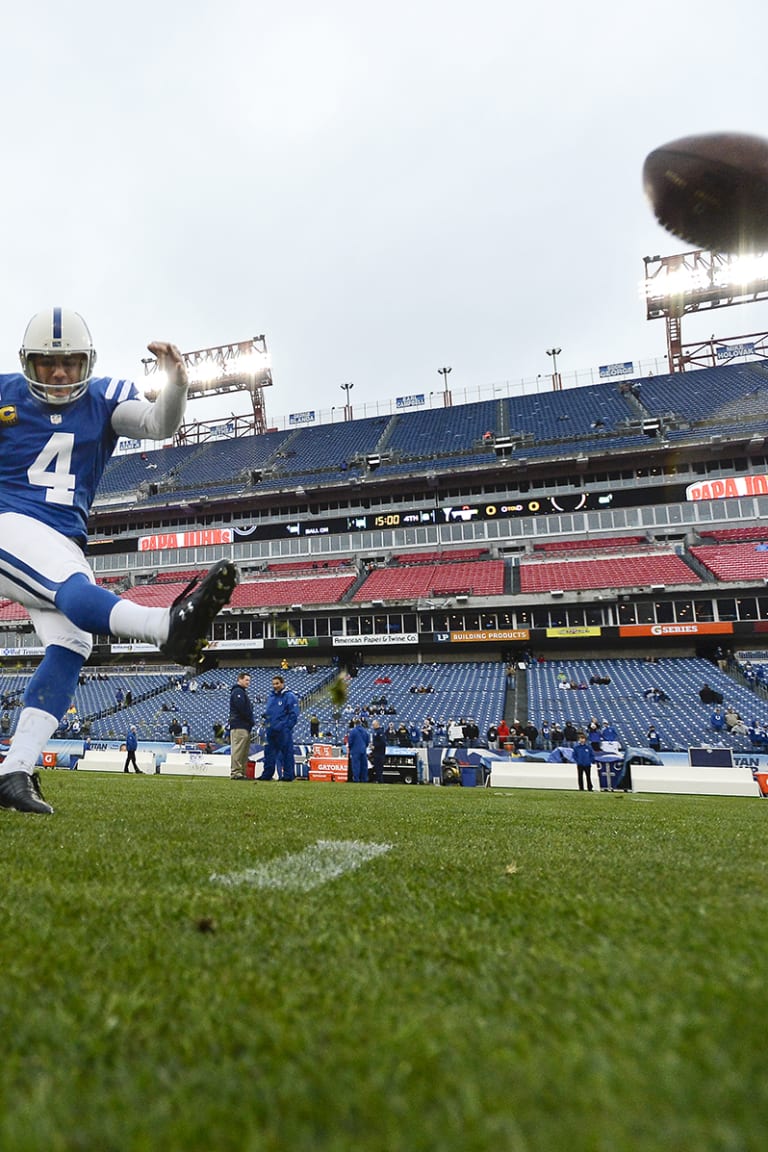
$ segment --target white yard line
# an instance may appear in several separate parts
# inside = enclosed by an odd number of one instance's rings
[[[331,841],[321,840],[297,853],[274,859],[243,871],[224,874],[213,874],[210,878],[212,882],[232,887],[246,885],[258,888],[270,888],[304,892],[315,888],[346,873],[357,869],[367,862],[386,853],[392,848],[392,844],[379,844],[356,841]]]

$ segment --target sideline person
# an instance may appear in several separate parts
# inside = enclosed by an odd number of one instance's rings
[[[591,767],[595,759],[595,754],[591,745],[587,742],[586,733],[580,732],[572,753],[573,759],[577,766],[579,790],[584,790],[585,784],[588,791],[593,791],[591,772]]]
[[[188,382],[183,356],[173,344],[157,341],[147,346],[166,378],[154,402],[142,398],[132,381],[93,375],[96,355],[89,329],[80,314],[57,306],[35,314],[26,328],[20,351],[21,372],[0,375],[0,596],[25,607],[46,652],[28,684],[10,751],[0,768],[0,807],[31,813],[53,814],[42,795],[35,765],[72,701],[82,667],[91,652],[94,633],[154,644],[169,659],[181,665],[199,665],[211,623],[230,598],[239,577],[232,561],[219,561],[201,581],[190,584],[169,608],[148,607],[122,598],[96,583],[85,555],[88,516],[102,474],[120,438],[165,440],[179,428],[185,410]]]
[[[352,782],[368,783],[368,764],[367,751],[370,740],[370,733],[363,727],[360,717],[357,717],[350,728],[348,735],[348,744]]]
[[[255,721],[252,704],[248,692],[250,681],[250,673],[240,671],[230,693],[229,727],[230,731],[231,759],[230,777],[237,780],[246,779],[246,770],[250,746],[251,733],[255,725]]]
[[[383,774],[386,755],[387,743],[386,735],[378,720],[374,719],[372,723],[371,742],[371,761],[374,773],[375,782],[380,784],[384,782],[384,778]]]
[[[126,735],[125,741],[126,751],[126,758],[123,770],[124,773],[129,773],[131,765],[135,773],[140,774],[144,774],[138,766],[136,759],[136,753],[138,746],[137,729],[135,725],[131,725]]]
[[[275,673],[272,682],[273,688],[267,701],[265,714],[266,724],[266,739],[262,774],[256,779],[263,780],[273,779],[278,755],[281,759],[280,780],[293,781],[295,774],[295,768],[293,744],[293,732],[299,717],[298,699],[294,693],[286,687],[285,680],[281,673]]]

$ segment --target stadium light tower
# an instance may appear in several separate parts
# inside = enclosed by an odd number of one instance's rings
[[[189,399],[242,391],[247,391],[252,399],[253,417],[240,422],[243,434],[262,433],[266,430],[266,417],[263,388],[272,385],[271,363],[264,334],[247,341],[182,353],[189,377]],[[183,425],[176,434],[176,443],[184,443],[193,439],[198,441],[210,438],[220,427],[220,422],[216,424],[203,423]],[[144,389],[148,398],[153,399],[163,382],[156,358],[143,358],[145,376],[157,375],[157,389]]]
[[[350,392],[355,385],[351,382],[345,382],[340,385],[341,388],[345,393],[344,417],[345,421],[352,420],[352,408],[350,398]]]
[[[452,396],[448,386],[448,377],[452,370],[452,366],[443,366],[436,371],[443,377],[443,398],[444,406],[448,407],[452,406]]]
[[[754,254],[735,255],[696,250],[664,257],[658,255],[644,258],[645,274],[643,283],[647,320],[663,318],[666,324],[668,365],[670,373],[685,371],[688,365],[714,364],[743,355],[760,355],[765,346],[765,334],[757,334],[757,340],[745,342],[743,338],[729,337],[716,347],[714,334],[705,349],[703,345],[687,345],[682,343],[682,319],[688,314],[768,299],[768,255]]]
[[[553,347],[546,350],[546,354],[552,358],[553,365],[552,378],[552,382],[553,390],[557,391],[562,390],[562,380],[557,369],[557,356],[561,354],[562,350],[560,347]]]

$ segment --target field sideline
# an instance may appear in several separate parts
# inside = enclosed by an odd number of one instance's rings
[[[0,811],[5,871],[0,916],[5,994],[1,1006],[0,1152],[400,1152],[651,1152],[763,1152],[768,1120],[763,968],[768,950],[768,806],[760,800],[294,783],[253,784],[218,780],[47,772],[42,787],[58,812],[51,819]]]

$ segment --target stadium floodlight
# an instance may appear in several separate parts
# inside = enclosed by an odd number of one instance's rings
[[[704,309],[739,303],[749,303],[768,296],[768,254],[728,255],[698,250],[669,257],[646,257],[644,261],[646,272],[642,287],[646,302],[648,319],[656,318],[673,309],[680,315]]]
[[[452,366],[443,366],[437,370],[443,379],[443,397],[444,407],[448,407],[452,406],[452,396],[448,386],[448,377],[452,370]]]
[[[340,388],[345,392],[344,419],[347,420],[352,420],[352,408],[350,398],[350,393],[354,386],[354,382],[345,382],[340,385]]]
[[[682,342],[681,321],[686,314],[768,299],[768,254],[725,254],[697,250],[665,257],[644,257],[645,275],[641,289],[646,305],[647,319],[664,318],[666,322],[669,371],[684,371],[688,363],[699,363],[697,356],[686,353]]]
[[[552,378],[553,390],[557,391],[562,390],[562,380],[557,368],[557,357],[562,351],[562,347],[553,347],[546,350],[546,354],[552,358],[553,366]]]
[[[250,340],[183,353],[183,358],[188,371],[190,382],[189,396],[194,399],[204,395],[243,390],[252,391],[272,384],[271,359],[267,350],[265,336],[261,335]],[[142,359],[146,376],[154,376],[153,387],[161,385],[163,376],[154,358]]]
[[[260,433],[266,431],[266,417],[262,388],[272,385],[271,362],[264,334],[245,341],[182,353],[189,379],[189,399],[196,399],[206,396],[245,391],[251,396],[254,417],[244,426],[243,431]],[[144,389],[146,397],[153,400],[165,381],[166,374],[159,369],[157,359],[146,357],[143,361],[145,376],[152,376],[151,386]],[[188,442],[194,429],[198,441],[204,425],[184,425],[177,434],[177,443]]]

